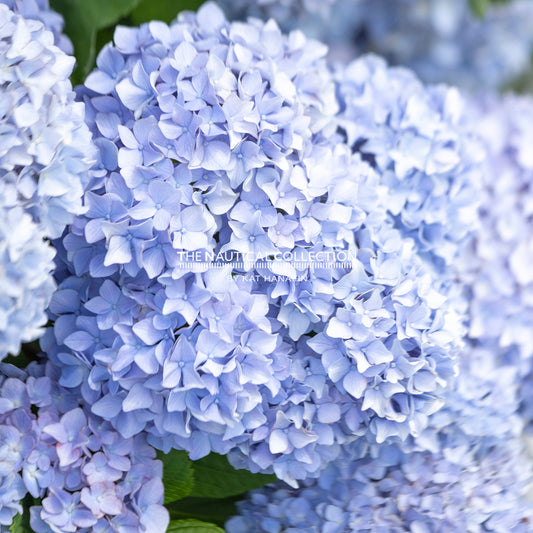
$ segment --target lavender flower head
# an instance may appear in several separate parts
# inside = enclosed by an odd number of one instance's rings
[[[533,161],[530,148],[533,131],[531,124],[533,117],[533,100],[529,97],[508,96],[471,99],[470,107],[471,119],[476,125],[487,147],[487,157],[481,200],[481,225],[470,245],[456,264],[461,281],[467,288],[470,305],[469,311],[470,321],[468,335],[472,342],[494,352],[503,362],[516,365],[520,370],[522,379],[533,370],[533,335],[530,328],[533,318],[533,278],[531,274],[531,259],[533,252],[532,232],[533,196]],[[531,412],[531,376],[522,383],[523,407],[526,419],[530,424],[533,419]]]
[[[229,20],[243,20],[249,17],[258,17],[264,20],[272,18],[279,24],[284,31],[290,31],[301,27],[309,37],[315,35],[314,26],[318,21],[318,17],[327,18],[330,14],[330,8],[339,0],[254,0],[237,0],[233,1],[227,0],[223,0],[219,3],[227,15]]]
[[[49,238],[58,238],[68,223],[72,222],[73,216],[83,211],[81,197],[88,178],[88,170],[93,163],[90,134],[84,122],[84,106],[74,101],[74,94],[68,79],[74,64],[74,58],[67,55],[53,45],[53,35],[39,22],[14,14],[6,7],[0,4],[0,61],[2,66],[0,106],[3,135],[0,158],[0,180],[16,187],[19,203],[43,229]]]
[[[528,70],[533,49],[533,37],[530,30],[533,20],[533,5],[527,0],[517,0],[490,3],[481,18],[474,14],[468,0],[333,0],[319,3],[301,1],[287,2],[283,0],[244,0],[236,1],[224,0],[222,4],[231,19],[257,15],[265,19],[274,18],[285,31],[300,28],[304,33],[329,44],[331,61],[349,63],[361,54],[371,52],[381,55],[393,64],[411,68],[426,83],[447,83],[478,91],[494,90],[510,82]]]
[[[155,459],[155,451],[147,444],[144,436],[127,439],[123,438],[106,422],[78,405],[83,402],[79,389],[66,389],[57,384],[57,376],[53,366],[31,364],[24,372],[10,365],[0,364],[0,484],[2,488],[0,499],[0,526],[10,526],[14,516],[22,511],[19,501],[28,493],[34,498],[41,500],[41,504],[30,509],[32,530],[38,533],[50,533],[101,531],[144,531],[155,533],[164,532],[169,522],[168,513],[163,506],[162,464]]]
[[[464,109],[464,101],[456,89],[444,87],[425,88],[411,71],[401,68],[388,67],[383,59],[370,55],[361,58],[338,70],[337,75],[339,97],[341,108],[338,118],[339,126],[352,150],[374,167],[388,191],[386,206],[396,226],[404,235],[412,238],[421,254],[440,270],[454,261],[463,245],[472,235],[478,224],[478,204],[485,150]]]
[[[53,45],[53,37],[39,21],[25,19],[0,4],[0,123],[2,130],[2,139],[0,143],[0,178],[2,221],[1,237],[2,293],[0,328],[0,359],[8,353],[18,353],[21,342],[34,340],[46,321],[45,311],[50,299],[54,284],[51,276],[53,252],[42,239],[58,237],[75,214],[83,212],[81,198],[91,164],[91,141],[88,129],[84,122],[83,105],[74,101],[74,94],[68,79],[74,60]]]
[[[450,531],[526,532],[531,530],[531,509],[525,498],[531,479],[531,468],[523,452],[520,436],[522,425],[517,414],[517,394],[516,367],[501,366],[490,352],[466,353],[456,385],[447,398],[446,406],[432,417],[428,430],[405,445],[383,445],[366,449],[356,447],[346,448],[348,459],[336,461],[329,466],[318,480],[305,482],[301,489],[290,489],[280,483],[251,493],[246,501],[239,504],[239,515],[232,518],[225,524],[227,533],[245,533],[252,532],[277,533],[283,531],[298,533],[320,532],[337,533],[346,531],[369,532],[427,532],[444,533]]]
[[[170,26],[154,22],[135,29],[117,28],[114,45],[105,47],[79,95],[86,104],[88,120],[101,154],[85,198],[87,213],[77,217],[60,244],[59,289],[49,307],[56,324],[46,337],[47,352],[67,388],[80,386],[94,413],[110,421],[125,438],[147,430],[151,443],[160,449],[183,448],[195,459],[210,452],[231,453],[232,461],[253,470],[271,471],[290,482],[317,474],[340,450],[341,445],[360,438],[381,441],[420,433],[429,414],[440,408],[442,395],[454,373],[454,354],[462,331],[460,312],[447,300],[448,284],[436,282],[432,271],[419,257],[412,241],[395,228],[384,204],[388,193],[378,174],[335,135],[337,105],[332,77],[324,63],[325,47],[294,32],[284,37],[274,22],[228,23],[214,4],[205,4],[197,14],[183,14]],[[196,258],[219,256],[214,265]],[[350,261],[335,259],[341,251]]]
[[[367,49],[386,57],[393,64],[406,66],[412,69],[427,83],[449,83],[477,91],[496,89],[510,82],[529,68],[531,54],[533,50],[533,36],[530,28],[533,23],[533,4],[527,0],[515,0],[491,3],[480,18],[474,14],[468,0],[365,0],[359,3],[356,19],[362,19],[359,29],[352,33],[357,40],[364,28]],[[350,25],[346,13],[333,21],[342,24],[349,36]],[[354,0],[341,0],[339,10],[343,4],[352,6]]]
[[[0,3],[5,5],[11,9],[15,13],[20,15],[26,19],[36,20],[42,22],[47,30],[51,31],[54,36],[54,44],[64,52],[71,55],[73,52],[72,44],[67,36],[63,33],[64,21],[61,15],[50,8],[49,0],[0,0]]]
[[[44,240],[43,232],[26,212],[18,205],[16,193],[12,187],[0,182],[0,270],[2,274],[0,278],[0,360],[10,353],[17,354],[20,350],[20,343],[33,340],[43,333],[42,326],[48,321],[45,311],[55,289],[55,284],[52,278],[54,251]]]

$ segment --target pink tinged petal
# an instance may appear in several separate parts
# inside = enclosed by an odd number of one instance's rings
[[[67,433],[64,426],[60,423],[56,423],[43,427],[43,431],[54,438],[58,442],[65,442],[67,439]]]
[[[118,515],[122,513],[123,509],[123,505],[121,501],[116,494],[111,494],[108,492],[105,497],[101,503],[101,508],[103,512],[109,515]]]
[[[75,448],[69,443],[58,443],[56,447],[57,454],[59,458],[59,463],[61,467],[69,466],[78,460],[81,456],[81,448]]]
[[[92,513],[97,519],[103,517],[104,513],[101,509],[98,503],[96,498],[92,495],[90,489],[86,487],[84,487],[81,492],[80,500]]]
[[[52,493],[52,494],[43,500],[42,505],[44,510],[48,513],[53,515],[60,514],[63,510],[64,504],[56,495]]]

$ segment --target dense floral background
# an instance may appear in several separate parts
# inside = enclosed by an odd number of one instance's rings
[[[521,533],[533,529],[533,198],[533,0],[225,0],[204,3],[193,0],[0,0],[0,531],[12,532],[379,533]]]

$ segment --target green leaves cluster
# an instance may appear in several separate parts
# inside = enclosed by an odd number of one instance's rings
[[[193,533],[224,533],[220,526],[230,517],[235,514],[235,503],[241,499],[246,492],[276,481],[276,477],[272,475],[254,474],[245,470],[235,470],[222,455],[212,454],[198,461],[191,461],[185,452],[173,450],[168,454],[160,454],[159,459],[163,461],[164,467],[163,481],[165,488],[165,504],[170,513],[171,523],[168,532]]]
[[[33,530],[30,525],[30,508],[34,505],[40,505],[40,500],[34,498],[28,493],[21,502],[22,508],[23,509],[22,514],[16,515],[11,526],[10,525],[9,531],[12,533],[33,533]]]
[[[483,17],[487,8],[489,8],[491,4],[499,4],[506,3],[510,0],[470,0],[470,6],[475,15],[479,17]]]

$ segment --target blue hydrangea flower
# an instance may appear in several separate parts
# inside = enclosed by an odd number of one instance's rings
[[[300,489],[291,489],[280,483],[250,493],[247,500],[238,504],[239,514],[226,523],[227,533],[268,532],[290,531],[295,533],[356,531],[361,532],[437,532],[457,531],[526,532],[531,530],[531,509],[525,498],[531,475],[530,462],[523,454],[520,436],[522,425],[517,414],[517,396],[516,367],[501,366],[490,352],[467,352],[455,387],[446,398],[446,406],[431,418],[428,430],[405,445],[384,445],[367,449],[351,446],[347,451],[349,459],[332,462],[317,481],[306,481]]]
[[[126,523],[130,529],[157,532],[165,531],[169,521],[168,513],[163,506],[162,464],[155,459],[155,451],[146,442],[146,437],[122,438],[110,424],[79,405],[86,405],[79,388],[65,389],[57,383],[57,370],[51,365],[37,365],[33,363],[23,372],[10,365],[0,364],[0,494],[0,525],[9,526],[16,514],[22,511],[20,502],[27,493],[43,502],[31,508],[31,528],[37,532],[123,531]]]
[[[50,361],[57,367],[61,386],[81,387],[93,413],[109,421],[126,439],[147,431],[151,443],[161,449],[182,448],[195,459],[210,452],[231,453],[233,462],[254,470],[271,471],[290,482],[315,474],[340,451],[341,445],[362,437],[374,441],[420,433],[429,415],[440,407],[442,395],[454,373],[454,354],[463,331],[460,314],[448,298],[449,284],[436,281],[432,270],[419,257],[412,241],[396,229],[386,207],[387,188],[373,169],[335,135],[337,106],[334,81],[324,62],[325,47],[296,32],[284,37],[274,22],[228,23],[215,4],[206,4],[197,14],[184,13],[170,26],[153,22],[136,29],[117,28],[114,45],[106,45],[80,93],[100,154],[85,199],[87,213],[77,217],[60,243],[59,288],[49,307],[56,324],[44,341]],[[329,265],[330,257],[342,253],[351,260]],[[214,266],[193,257],[219,257]]]
[[[497,89],[528,70],[533,49],[533,36],[530,30],[533,20],[533,5],[527,0],[513,0],[503,3],[494,2],[488,5],[482,17],[475,16],[468,0],[394,0],[364,0],[359,2],[358,13],[362,20],[361,28],[352,33],[355,39],[364,31],[367,49],[382,55],[394,64],[412,68],[426,83],[449,83],[478,91]],[[341,0],[339,8],[346,4],[345,10],[349,9],[354,0]],[[343,23],[344,35],[350,35],[349,21]],[[340,23],[345,19],[341,10],[339,16],[333,20]]]
[[[72,221],[74,215],[83,212],[81,197],[88,178],[88,170],[93,163],[90,133],[84,123],[84,109],[82,104],[74,101],[74,95],[68,77],[74,65],[74,58],[65,54],[52,44],[52,36],[40,22],[14,14],[7,7],[0,5],[2,28],[0,35],[0,60],[2,67],[0,82],[3,88],[0,98],[3,134],[0,156],[0,180],[16,187],[19,203],[43,228],[48,238],[56,238],[60,236],[66,225]]]
[[[237,0],[232,2],[228,0],[222,0],[220,4],[230,20],[239,20],[244,19],[250,16],[259,17],[265,20],[273,17],[285,31],[292,30],[298,28],[304,28],[307,35],[309,29],[313,29],[314,24],[319,16],[325,17],[328,16],[331,8],[338,0],[326,0],[324,1],[314,0]]]
[[[426,83],[447,83],[478,91],[496,89],[508,83],[528,70],[533,49],[533,39],[530,29],[533,22],[533,5],[527,0],[515,0],[489,3],[482,18],[474,14],[468,0],[331,0],[318,3],[313,1],[257,0],[225,1],[221,3],[231,19],[258,16],[264,19],[274,18],[285,31],[297,29],[328,44],[332,61],[348,63],[363,53],[374,52],[384,57],[392,64],[411,68]]]
[[[531,325],[533,318],[532,296],[533,284],[530,264],[533,250],[531,237],[532,227],[531,218],[533,206],[533,161],[529,147],[533,138],[531,119],[533,115],[533,100],[529,97],[508,96],[502,97],[473,98],[469,106],[472,119],[487,147],[488,157],[486,161],[481,199],[481,224],[472,241],[456,264],[461,281],[467,287],[469,303],[469,337],[474,344],[497,354],[504,363],[517,365],[521,373],[524,416],[530,424],[533,419],[531,412],[531,376],[533,356]]]
[[[36,20],[42,22],[47,30],[51,31],[54,36],[54,44],[67,54],[73,54],[73,49],[72,44],[67,36],[63,33],[64,21],[61,15],[50,8],[49,0],[0,0],[0,3],[5,5],[13,11],[26,19]]]
[[[13,13],[4,5],[0,5],[0,111],[2,135],[0,143],[0,181],[2,222],[0,232],[2,300],[0,306],[0,359],[8,353],[18,354],[20,343],[36,339],[46,321],[45,310],[49,302],[54,285],[51,275],[53,252],[45,243],[43,239],[59,237],[74,215],[83,212],[82,195],[92,161],[91,135],[84,121],[83,104],[77,103],[68,78],[75,60],[54,46],[52,34],[44,28],[42,23]],[[21,12],[33,9],[30,4],[17,4]]]
[[[0,277],[0,359],[4,358],[8,353],[15,354],[19,352],[21,343],[33,340],[42,334],[47,318],[45,311],[55,289],[55,284],[52,277],[54,251],[44,240],[44,233],[33,221],[30,215],[23,210],[16,200],[16,193],[12,187],[5,187],[0,181],[0,269],[2,273]]]
[[[420,252],[440,269],[442,262],[449,265],[454,261],[461,247],[470,237],[478,221],[477,209],[485,150],[464,110],[465,103],[456,89],[441,86],[427,89],[409,70],[389,67],[382,58],[370,55],[361,58],[338,70],[338,90],[341,107],[339,125],[353,151],[371,164],[379,174],[388,191],[386,207],[394,219],[396,227],[405,235],[413,238]]]

